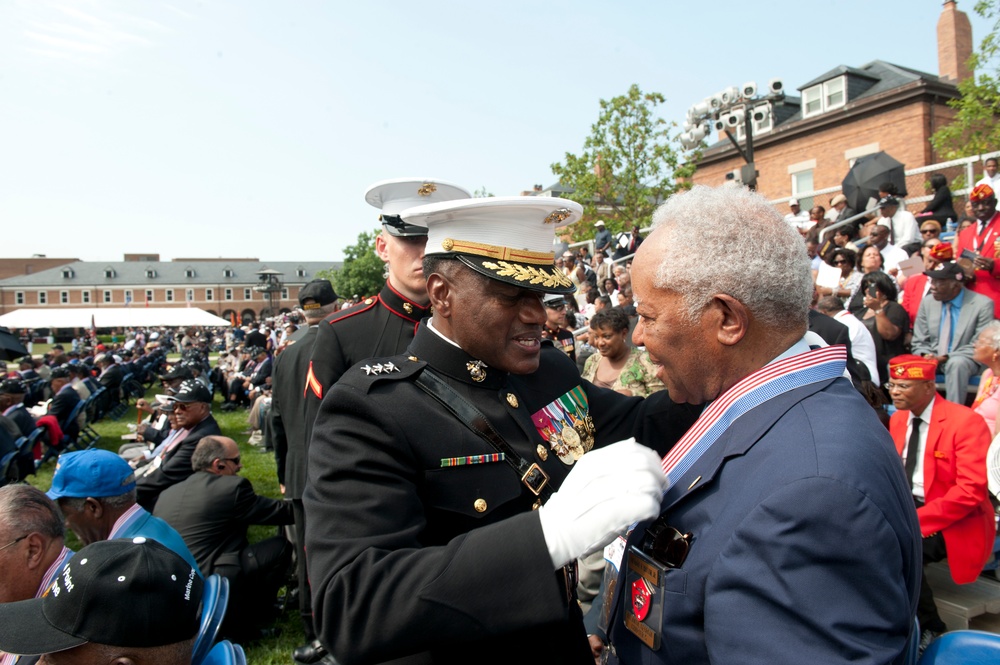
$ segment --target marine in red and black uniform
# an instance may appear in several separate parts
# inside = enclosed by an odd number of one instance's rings
[[[398,213],[415,206],[472,197],[465,188],[441,180],[428,178],[402,178],[374,183],[365,194],[366,202],[381,210],[382,231],[376,239],[376,253],[387,265],[388,279],[381,292],[351,308],[332,314],[320,323],[304,388],[306,435],[311,438],[313,420],[325,395],[336,381],[354,364],[369,357],[394,355],[402,352],[413,338],[419,321],[430,314],[422,265],[427,231],[425,227],[404,222]]]

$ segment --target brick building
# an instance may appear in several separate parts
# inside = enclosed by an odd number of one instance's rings
[[[76,261],[57,267],[0,280],[0,314],[23,308],[60,307],[142,307],[146,305],[161,307],[197,307],[224,318],[234,316],[237,321],[249,322],[276,313],[289,311],[297,305],[298,290],[316,277],[318,271],[341,267],[339,262],[262,262],[254,260],[227,259],[219,260],[184,259],[168,262],[145,259],[111,262],[90,262]],[[267,294],[254,289],[260,282],[259,271],[278,271],[281,288],[274,292],[274,313],[270,309]]]
[[[966,14],[957,10],[954,0],[947,0],[937,25],[939,71],[938,76],[879,60],[857,67],[841,65],[797,87],[799,94],[771,102],[766,119],[755,124],[753,139],[758,191],[775,202],[797,196],[804,210],[813,205],[811,192],[839,186],[856,158],[883,150],[911,169],[941,162],[929,141],[931,135],[955,116],[947,102],[958,97],[957,83],[970,75],[965,63],[972,51],[971,25]],[[717,142],[706,149],[693,179],[697,184],[718,185],[737,176],[744,160],[721,131]],[[828,207],[828,196],[820,196],[815,203]],[[742,145],[745,139],[742,124],[736,136]],[[926,192],[910,191],[909,198],[923,196]]]

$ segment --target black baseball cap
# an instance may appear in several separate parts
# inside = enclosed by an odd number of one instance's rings
[[[933,279],[945,279],[959,281],[964,281],[965,277],[964,269],[956,262],[950,261],[941,264],[937,269],[924,271],[924,274]]]
[[[27,394],[27,390],[23,381],[18,378],[8,378],[0,382],[0,394],[6,394],[23,395]]]
[[[186,379],[180,384],[175,394],[168,396],[169,401],[185,403],[201,402],[212,403],[212,395],[208,388],[202,383],[195,379]]]
[[[317,309],[336,301],[338,297],[329,281],[325,279],[318,279],[309,282],[300,289],[298,296],[298,301],[303,310]]]
[[[133,539],[98,541],[81,549],[67,564],[41,598],[0,604],[0,651],[19,655],[33,655],[63,651],[88,643],[138,648],[156,647],[190,640],[198,633],[203,581],[197,571],[178,554],[153,540],[138,537]]]

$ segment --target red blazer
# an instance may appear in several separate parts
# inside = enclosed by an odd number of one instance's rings
[[[984,419],[970,408],[947,401],[937,395],[934,402],[924,461],[925,505],[917,510],[922,536],[927,537],[941,530],[945,540],[951,574],[956,583],[962,584],[974,582],[991,554],[996,533],[994,512],[988,497],[985,455],[992,439]],[[899,410],[890,419],[890,433],[900,455],[906,445],[906,432],[910,411]]]
[[[1000,254],[997,250],[997,244],[1000,240],[1000,213],[997,213],[990,221],[985,231],[982,245],[979,252],[982,256],[995,259],[992,273],[984,270],[975,270],[975,281],[968,287],[972,290],[990,298],[994,301],[994,318],[1000,318]],[[957,235],[955,256],[957,260],[962,250],[967,249],[974,252],[977,225],[973,224]]]
[[[921,302],[924,296],[924,288],[929,278],[925,274],[921,273],[912,276],[907,279],[903,287],[903,294],[900,303],[909,315],[911,330],[915,322],[916,316]]]

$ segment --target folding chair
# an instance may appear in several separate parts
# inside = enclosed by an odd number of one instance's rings
[[[930,644],[918,661],[919,665],[995,665],[1000,662],[1000,635],[983,631],[967,630],[958,630],[943,634]]]
[[[192,665],[200,665],[211,649],[226,613],[229,596],[229,580],[217,574],[213,574],[206,577],[203,589],[202,602],[202,612],[199,630],[193,650],[192,657]]]

